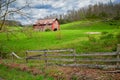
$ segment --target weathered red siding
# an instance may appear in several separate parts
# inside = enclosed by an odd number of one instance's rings
[[[39,20],[36,22],[37,23],[33,25],[33,28],[37,30],[44,31],[47,29],[49,29],[53,31],[60,30],[60,26],[58,20],[59,19],[46,19],[44,20]]]

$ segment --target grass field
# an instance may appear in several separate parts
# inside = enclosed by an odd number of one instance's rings
[[[82,21],[74,22],[67,24],[65,24],[61,26],[62,30],[81,30],[94,31],[101,31],[108,30],[117,29],[120,24],[119,21],[114,21],[110,22],[112,21],[107,22],[98,20],[94,21]]]
[[[7,56],[7,57],[10,56],[10,53],[13,52],[17,53],[19,56],[24,58],[25,56],[25,51],[28,50],[32,50],[51,49],[60,49],[71,48],[75,49],[77,53],[84,52],[102,52],[115,51],[118,43],[120,43],[120,23],[119,21],[115,21],[111,22],[112,21],[107,22],[103,22],[103,21],[98,20],[96,21],[81,21],[65,24],[61,25],[61,29],[60,31],[52,32],[54,31],[48,32],[41,32],[35,31],[31,28],[22,28],[12,27],[8,28],[9,31],[13,31],[9,33],[1,32],[0,35],[0,48],[1,54]],[[2,78],[6,80],[52,80],[54,79],[50,77],[46,78],[45,77],[41,75],[37,76],[33,76],[33,75],[27,72],[24,72],[17,69],[13,69],[0,64],[0,78]],[[44,66],[43,63],[39,64],[41,62],[33,61],[32,63],[32,61],[27,64],[26,65],[30,67],[39,67],[40,71],[41,69],[42,71]],[[58,73],[56,69],[55,71],[51,69],[51,70],[46,71],[46,74],[55,74],[60,75],[59,72]],[[22,64],[20,63],[24,64],[26,62],[23,60],[15,60],[15,63]],[[10,63],[13,61],[9,59],[8,60],[4,60],[5,63]],[[91,34],[89,33],[94,33],[96,32],[100,34]]]
[[[0,64],[0,77],[6,80],[54,80],[54,79],[50,77],[46,77],[46,79],[44,76],[40,76],[39,74],[39,76],[35,76],[30,73],[18,70],[19,69],[16,69],[4,66],[5,65]]]
[[[100,38],[101,34],[87,34],[87,32],[99,32],[103,33],[104,32],[108,32],[110,34],[114,34],[114,37],[120,30],[120,26],[118,21],[114,22],[105,22],[97,20],[98,21],[81,21],[65,24],[61,25],[61,30],[56,32],[38,32],[34,31],[31,29],[23,29],[23,32],[20,31],[22,30],[15,31],[13,32],[8,34],[9,40],[7,40],[6,33],[0,33],[0,40],[1,44],[0,44],[2,47],[1,46],[1,51],[9,53],[13,51],[21,55],[22,56],[24,56],[24,52],[27,50],[32,50],[49,49],[58,49],[69,48],[73,48],[77,50],[77,52],[81,52],[102,51],[113,51],[115,47],[116,43],[110,43],[108,47],[111,45],[113,46],[110,48],[106,48],[106,46],[100,44],[103,44],[102,41],[99,40],[99,36]],[[90,42],[90,38],[93,38],[96,43],[92,43]],[[113,37],[112,40],[115,40]],[[94,45],[96,46],[93,46]]]

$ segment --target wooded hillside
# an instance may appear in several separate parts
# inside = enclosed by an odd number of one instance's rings
[[[77,10],[76,11],[73,7],[73,10],[68,11],[66,15],[61,15],[63,14],[59,15],[55,14],[45,17],[48,18],[55,18],[55,17],[59,18],[60,23],[65,23],[70,22],[77,21],[85,19],[97,19],[108,20],[112,20],[110,19],[115,20],[119,20],[120,18],[120,3],[114,3],[110,2],[107,4],[99,3],[94,5],[90,5],[86,7],[81,8]]]
[[[22,26],[22,25],[19,21],[9,20],[5,20],[5,24],[3,25],[12,26]],[[1,23],[3,21],[0,21],[0,25]]]

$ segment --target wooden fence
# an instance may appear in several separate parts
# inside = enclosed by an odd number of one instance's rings
[[[44,61],[46,66],[51,65],[49,64],[57,65],[66,66],[77,67],[82,66],[92,68],[119,68],[120,70],[120,44],[118,44],[117,51],[115,52],[109,52],[103,53],[99,52],[95,53],[76,53],[74,49],[70,49],[58,50],[40,50],[30,51],[26,51],[26,62],[28,62],[28,60],[39,60]],[[34,53],[36,52],[41,53],[43,54],[32,55],[32,56],[28,54]],[[67,53],[61,54],[64,52],[69,52]]]

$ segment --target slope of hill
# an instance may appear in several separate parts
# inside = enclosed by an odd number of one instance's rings
[[[119,28],[118,26],[120,26],[120,22],[118,21],[102,21],[98,20],[96,21],[79,21],[66,24],[61,25],[61,29],[64,30],[109,30]]]
[[[73,48],[77,50],[77,52],[96,52],[103,51],[101,52],[108,51],[112,51],[116,50],[116,44],[118,43],[117,40],[119,40],[119,36],[118,33],[120,32],[120,25],[119,27],[120,22],[114,21],[116,22],[104,22],[97,20],[99,21],[80,21],[66,24],[62,25],[61,26],[61,31],[53,32],[38,32],[28,29],[26,29],[22,32],[12,32],[15,33],[15,36],[11,34],[8,35],[9,39],[8,41],[5,33],[0,33],[0,43],[1,49],[0,51],[5,53],[9,53],[13,51],[20,54],[20,55],[24,55],[23,53],[27,50],[33,50],[50,49],[58,49],[69,48]],[[118,38],[117,36],[118,35]]]

